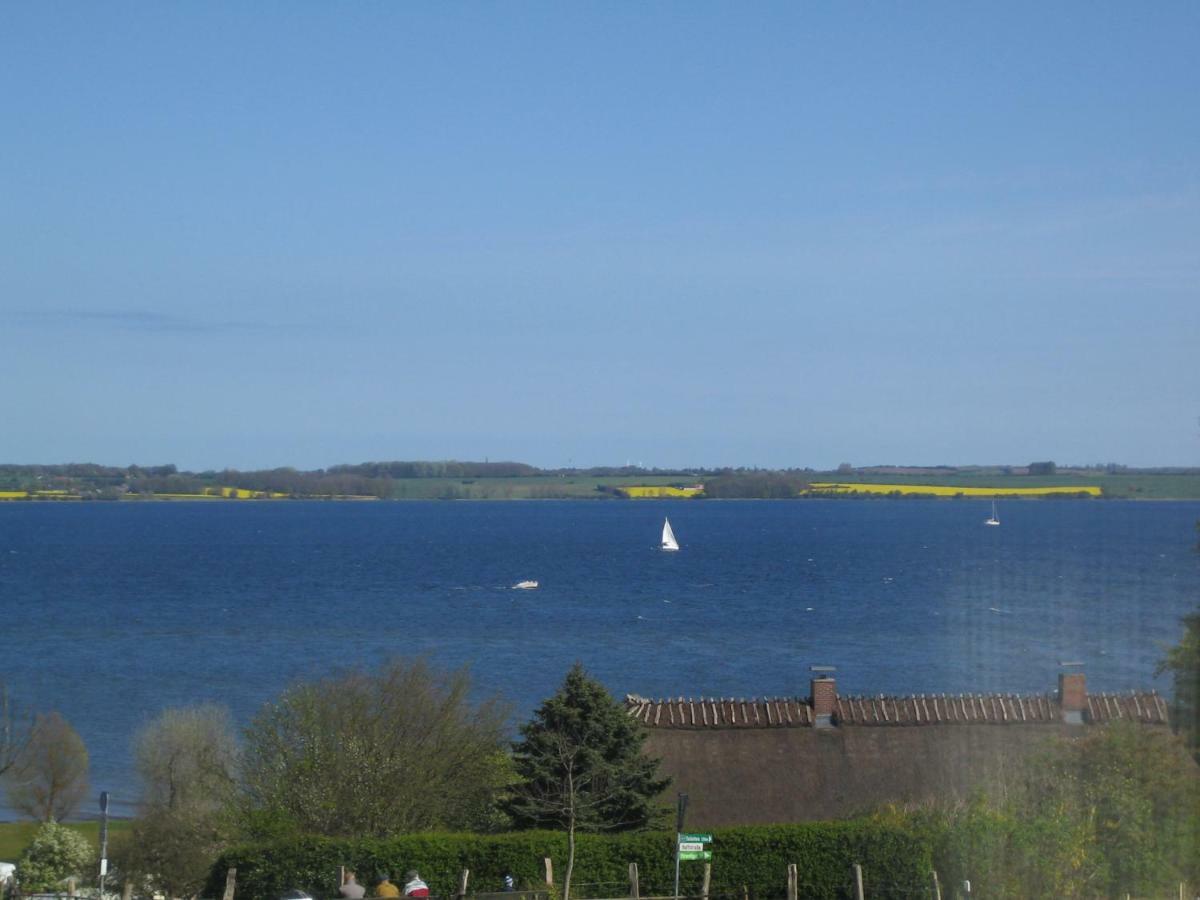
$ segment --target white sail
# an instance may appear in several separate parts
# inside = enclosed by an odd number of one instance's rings
[[[676,540],[672,529],[668,519],[664,518],[664,524],[662,533],[661,550],[674,551],[679,550],[679,545]]]
[[[998,526],[1000,522],[997,516],[995,501],[993,498],[992,505],[992,513],[990,518],[985,521],[984,525],[994,526]]]

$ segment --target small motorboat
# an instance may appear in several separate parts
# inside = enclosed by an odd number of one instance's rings
[[[511,589],[528,590],[536,589],[540,586],[537,580],[523,580],[513,585]]]

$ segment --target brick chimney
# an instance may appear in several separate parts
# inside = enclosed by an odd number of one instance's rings
[[[818,674],[812,678],[810,685],[815,727],[820,728],[827,728],[833,725],[832,717],[835,709],[837,698],[836,682],[832,674]],[[822,667],[812,667],[817,670]]]
[[[1061,672],[1058,679],[1058,690],[1060,702],[1062,719],[1066,724],[1083,724],[1087,703],[1086,681],[1084,673],[1079,671]]]

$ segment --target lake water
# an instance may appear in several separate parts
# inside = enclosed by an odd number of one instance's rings
[[[1155,663],[1182,632],[1178,620],[1200,602],[1200,558],[1195,551],[1200,502],[1033,501],[1000,503],[1001,528],[983,527],[990,505],[976,501],[817,500],[784,502],[588,502],[0,504],[1,673],[15,699],[27,708],[61,711],[84,737],[92,756],[92,785],[113,791],[116,812],[129,813],[135,794],[129,744],[136,729],[165,706],[212,700],[229,705],[241,723],[292,682],[424,652],[446,666],[470,664],[478,687],[510,698],[519,722],[578,659],[618,695],[807,695],[810,664],[834,665],[841,693],[1044,691],[1054,688],[1059,660],[1081,660],[1093,690],[1170,689],[1168,678],[1154,679]],[[669,514],[683,550],[673,555],[656,550],[664,514]],[[541,581],[536,592],[509,589],[523,578]]]

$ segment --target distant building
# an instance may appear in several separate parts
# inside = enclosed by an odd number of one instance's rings
[[[650,700],[636,695],[626,696],[626,710],[648,728],[647,753],[663,758],[663,771],[673,777],[672,790],[690,794],[689,820],[698,828],[842,818],[869,811],[885,803],[968,796],[973,790],[991,785],[1051,737],[1077,735],[1085,728],[1123,719],[1156,729],[1168,727],[1167,703],[1155,692],[1088,694],[1083,673],[1061,673],[1057,692],[1040,695],[984,694],[840,697],[834,677],[813,677],[808,698],[735,700],[707,698]]]

